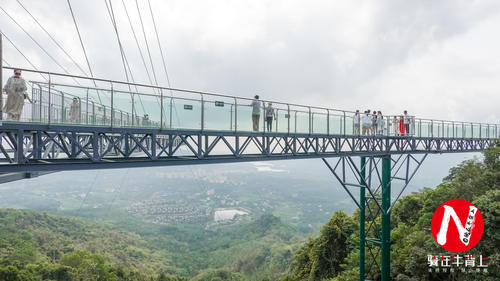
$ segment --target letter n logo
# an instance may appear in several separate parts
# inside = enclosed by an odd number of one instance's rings
[[[432,219],[431,226],[432,233],[435,240],[441,247],[450,252],[463,252],[472,249],[480,240],[483,234],[484,228],[484,223],[483,218],[478,208],[468,201],[460,199],[454,199],[446,202],[439,206],[435,212]]]

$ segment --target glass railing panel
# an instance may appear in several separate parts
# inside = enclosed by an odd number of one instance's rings
[[[450,123],[445,122],[444,124],[443,122],[443,137],[446,138],[453,138],[453,125]]]
[[[134,116],[135,118],[134,123],[134,127],[149,128],[160,128],[161,123],[160,122],[162,117],[161,114],[161,98],[155,94],[146,94],[142,92],[134,95],[134,100],[135,104],[134,109]],[[127,97],[124,98],[126,101]]]
[[[329,121],[329,134],[332,135],[342,135],[344,134],[343,129],[343,114],[339,114],[339,112],[338,112],[332,111],[334,112],[330,112]]]
[[[206,130],[210,130],[235,131],[235,104],[234,99],[222,97],[215,97],[205,96],[203,104],[204,104],[204,114],[203,121],[204,119],[204,124],[203,128]]]
[[[462,123],[456,123],[454,124],[455,130],[454,129],[455,133],[455,138],[464,138],[465,134],[464,136],[464,128]]]
[[[467,124],[465,122],[463,126],[464,130],[464,138],[471,138],[472,136],[472,128],[471,124]]]
[[[110,99],[111,95],[110,91],[105,90],[101,90],[89,89],[89,98],[92,102],[92,114],[90,117],[91,121],[91,125],[106,126],[111,126],[111,104]],[[100,99],[94,97],[101,97],[101,101]]]
[[[50,110],[50,121],[52,124],[59,123],[67,123],[68,121],[67,114],[68,116],[69,110],[67,109],[68,105],[68,102],[66,101],[67,97],[66,97],[64,92],[61,92],[54,90],[51,91]]]
[[[327,134],[328,132],[328,115],[326,111],[322,112],[319,110],[314,110],[314,108],[311,114],[312,118],[312,126],[311,130],[312,134]]]
[[[291,113],[293,116],[294,122],[293,126],[294,130],[295,133],[302,134],[307,134],[310,132],[310,128],[309,111],[307,107],[303,107],[291,106]]]
[[[83,87],[69,86],[54,84],[49,92],[48,84],[42,85],[42,108],[47,106],[46,110],[42,109],[46,121],[48,122],[49,116],[50,115],[50,123],[63,123],[84,124],[84,116],[85,112],[82,110],[82,106],[88,96],[93,97],[97,100],[97,91],[88,89]],[[98,91],[102,94],[103,105],[109,102],[110,95],[106,95],[107,91]],[[50,101],[50,114],[48,110],[49,106],[49,99]]]
[[[30,113],[28,114],[31,118],[27,118],[27,121],[37,122],[41,122],[42,120],[42,114],[41,116],[42,109],[41,111],[42,107],[41,99],[42,89],[34,85],[34,87],[32,87],[31,94],[32,104],[30,104]],[[26,103],[25,106],[26,108]]]
[[[438,121],[432,121],[432,137],[435,138],[440,138],[442,135],[442,123]]]
[[[288,110],[288,106],[285,104],[278,104],[276,110],[276,123],[274,127],[274,131],[280,133],[288,133],[291,126],[292,122],[291,123],[290,113]]]
[[[480,124],[472,124],[473,136],[473,138],[477,139],[480,138]]]
[[[488,138],[488,132],[489,134],[488,125],[484,124],[481,124],[480,127],[480,134],[481,138],[485,139]]]
[[[345,118],[345,126],[344,130],[346,135],[353,135],[354,133],[354,120],[353,116],[349,115],[346,114],[344,118]],[[359,134],[359,124],[358,127],[357,134]]]
[[[495,133],[495,125],[489,125],[488,130],[488,137],[491,138],[495,138],[497,137]]]
[[[289,132],[292,133],[296,133],[296,111],[290,108],[289,113],[289,125],[290,123]]]
[[[426,120],[421,120],[421,137],[431,137],[432,135],[432,129],[431,122]]]
[[[132,112],[135,112],[137,118],[137,112],[141,107],[143,103],[138,94],[118,91],[114,91],[113,96],[113,127],[126,127],[139,126],[139,120],[136,118],[132,118]],[[82,107],[86,107],[85,103]]]
[[[171,103],[170,105],[172,113],[172,129],[201,130],[201,100],[187,99],[175,97],[170,99]]]

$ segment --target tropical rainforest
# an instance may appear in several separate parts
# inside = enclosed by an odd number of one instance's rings
[[[359,209],[350,215],[338,210],[316,235],[305,237],[299,232],[272,214],[265,214],[249,223],[216,230],[209,230],[193,225],[139,225],[131,219],[127,224],[59,216],[30,210],[0,209],[0,281],[35,280],[173,280],[214,281],[225,280],[336,281],[359,280]],[[481,160],[469,160],[451,169],[448,176],[435,189],[424,189],[401,198],[391,211],[391,279],[399,281],[436,280],[474,280],[495,281],[500,279],[500,145],[485,151]],[[471,202],[479,208],[484,219],[484,233],[480,243],[467,253],[487,258],[488,271],[443,273],[429,272],[428,254],[453,255],[439,247],[432,237],[430,226],[432,216],[437,207],[448,200],[456,198],[464,199]],[[379,258],[377,246],[372,246],[366,253],[367,280],[380,280]],[[380,224],[379,217],[370,218],[367,213],[367,223]]]

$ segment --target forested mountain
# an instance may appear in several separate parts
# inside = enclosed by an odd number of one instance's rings
[[[249,223],[211,231],[198,225],[160,225],[142,224],[132,219],[126,223],[96,222],[87,220],[56,216],[27,210],[0,209],[0,280],[191,280],[195,281],[240,280],[337,281],[358,280],[359,244],[359,210],[351,216],[341,211],[336,212],[327,224],[322,227],[318,235],[310,237],[302,244],[303,239],[297,231],[283,223],[275,216],[267,214]],[[500,146],[485,151],[483,160],[467,161],[450,170],[449,174],[437,188],[423,190],[404,197],[395,206],[392,212],[391,278],[396,281],[431,280],[480,280],[489,281],[500,280],[500,188]],[[427,255],[432,254],[454,255],[440,248],[435,242],[430,231],[431,218],[437,207],[448,200],[456,198],[465,199],[475,204],[481,211],[485,224],[484,235],[479,244],[468,253],[488,257],[488,272],[464,274],[460,273],[428,273]],[[367,279],[379,280],[378,268],[374,267],[367,274]],[[373,256],[366,254],[367,264],[372,263]]]
[[[211,280],[217,276],[223,280],[230,280],[228,276],[257,280],[270,276],[274,279],[286,271],[294,251],[292,247],[296,242],[295,231],[282,223],[277,217],[266,215],[248,224],[228,230],[206,231],[194,227],[181,229],[171,226],[144,228],[141,234],[126,231],[121,227],[79,219],[62,217],[26,210],[0,209],[0,280],[187,280],[192,277],[196,280]]]
[[[436,189],[426,189],[420,192],[416,192],[401,199],[393,208],[391,220],[391,279],[396,281],[445,280],[480,280],[489,281],[500,280],[500,146],[484,151],[484,161],[467,161],[451,169],[449,174]],[[295,254],[288,276],[282,278],[282,280],[327,280],[342,281],[359,280],[359,209],[352,217],[338,211],[321,230],[318,237],[309,239]],[[471,202],[478,207],[483,216],[485,229],[480,243],[466,254],[487,257],[488,272],[475,273],[428,273],[427,255],[436,254],[453,256],[455,253],[447,252],[439,247],[433,238],[430,227],[433,214],[437,207],[450,199],[463,199]],[[375,267],[367,273],[367,280],[380,280],[379,269]],[[373,257],[367,253],[366,258],[367,266],[372,263]]]

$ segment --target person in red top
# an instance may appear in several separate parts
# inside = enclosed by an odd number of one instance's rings
[[[405,136],[405,127],[404,120],[403,116],[400,116],[399,124],[400,134],[401,136]]]

